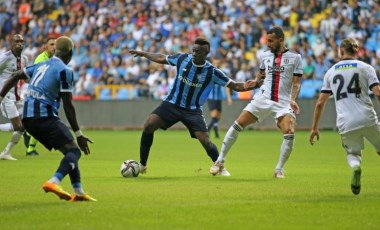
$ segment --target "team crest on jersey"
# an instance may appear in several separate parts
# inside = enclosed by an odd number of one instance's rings
[[[202,75],[200,74],[199,74],[196,76],[198,81],[200,81],[202,79]]]
[[[284,59],[284,63],[287,64],[289,63],[289,59]]]

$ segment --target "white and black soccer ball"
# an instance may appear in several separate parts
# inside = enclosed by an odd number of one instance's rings
[[[140,172],[140,168],[139,163],[134,160],[125,160],[122,164],[120,170],[122,176],[125,177],[136,177],[138,176]]]

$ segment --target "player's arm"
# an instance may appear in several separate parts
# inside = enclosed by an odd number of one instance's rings
[[[229,88],[225,88],[225,91],[228,105],[231,105],[232,103],[231,93]]]
[[[295,113],[298,114],[300,113],[300,109],[297,103],[296,104],[296,100],[299,94],[301,85],[301,81],[302,75],[301,77],[298,75],[294,75],[293,80],[291,95],[291,106]]]
[[[370,89],[374,94],[380,104],[380,86],[377,82],[377,84],[370,87]]]
[[[3,87],[0,92],[0,101],[2,100],[9,91],[11,88],[15,87],[19,80],[27,80],[28,78],[28,76],[22,71],[24,70],[19,70],[15,72],[14,72],[6,82],[5,82]]]
[[[129,49],[129,53],[135,56],[136,57],[141,56],[139,57],[144,57],[150,60],[151,61],[161,64],[169,64],[166,59],[166,55],[157,53],[151,53],[138,50],[132,50],[134,49],[130,50]]]
[[[227,85],[227,87],[236,91],[240,92],[245,91],[249,91],[259,87],[261,85],[255,80],[249,80],[243,83],[233,81],[232,79]]]
[[[319,139],[319,123],[322,115],[324,111],[325,105],[328,99],[331,94],[329,93],[325,93],[321,92],[318,99],[314,109],[314,112],[312,125],[309,142],[312,146],[315,142],[314,138],[316,137],[318,141]]]

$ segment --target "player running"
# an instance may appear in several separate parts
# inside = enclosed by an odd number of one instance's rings
[[[314,146],[315,138],[319,141],[319,122],[323,113],[325,105],[330,96],[333,95],[336,106],[337,117],[336,122],[337,127],[342,139],[342,145],[347,154],[347,161],[353,172],[351,180],[351,189],[353,194],[358,195],[361,189],[361,158],[364,147],[364,138],[368,140],[374,147],[380,156],[380,125],[368,91],[371,90],[374,94],[380,103],[380,90],[379,81],[376,75],[375,69],[371,66],[355,58],[358,48],[358,44],[353,38],[345,38],[340,45],[340,50],[341,60],[329,69],[324,77],[323,84],[319,98],[315,106],[313,122],[309,142]]]

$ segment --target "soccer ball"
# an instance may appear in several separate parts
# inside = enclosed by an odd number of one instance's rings
[[[133,160],[127,160],[123,162],[120,169],[121,175],[124,177],[136,177],[138,176],[140,172],[140,168],[139,163]]]

